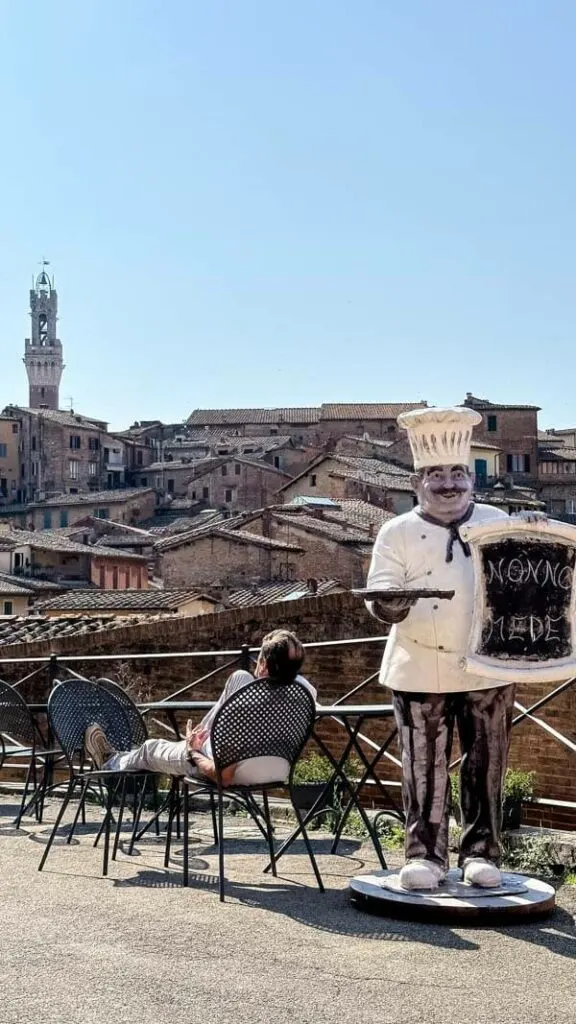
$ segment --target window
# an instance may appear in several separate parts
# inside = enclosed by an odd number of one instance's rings
[[[312,474],[310,477],[310,486],[312,487],[316,487],[317,483],[317,478],[316,474]]]
[[[241,474],[241,465],[237,463],[236,462],[234,469],[235,475],[237,475],[237,476]]]
[[[64,509],[60,511],[60,528],[64,528],[68,526],[68,511]]]
[[[565,509],[566,513],[572,515],[576,514],[576,499],[572,498],[568,498],[570,499],[566,499],[565,505]]]
[[[493,414],[487,415],[487,432],[496,432],[498,428],[497,425],[497,416]]]
[[[227,466],[225,463],[221,468],[221,474],[222,476],[226,476],[227,474]]]
[[[70,487],[68,493],[71,494],[77,494],[78,492],[78,488],[74,487]]]
[[[91,461],[88,465],[88,475],[91,477],[95,477],[97,474],[97,467],[98,469],[97,463]]]
[[[148,485],[148,478],[146,477],[142,477],[141,480],[141,486],[143,487],[147,487]]]
[[[275,468],[280,469],[280,457],[278,456],[274,456],[273,459],[273,464]]]
[[[530,472],[530,454],[507,454],[507,472],[528,473]]]
[[[0,457],[3,458],[7,457],[7,444],[3,443],[0,443]]]
[[[175,483],[174,479],[168,479],[167,482],[167,490],[169,494],[174,494],[175,484]]]
[[[12,615],[13,613],[13,602],[11,601],[4,601],[3,605],[4,609],[4,615]]]
[[[136,588],[141,590],[142,586],[142,571],[141,567],[138,567],[137,571],[136,582]]]
[[[197,491],[193,490],[191,492],[191,498],[192,500],[196,500],[196,492]]]
[[[143,452],[139,449],[136,454],[136,462],[138,466],[142,466],[143,464]]]
[[[96,508],[93,513],[96,518],[105,519],[110,519],[110,513],[108,508]]]
[[[232,490],[230,489],[226,489],[225,494],[225,502],[229,504],[232,500]]]
[[[88,441],[88,447],[90,451],[99,451],[99,438],[90,437]]]
[[[112,570],[112,589],[117,590],[118,588],[118,569],[115,565]]]
[[[21,569],[23,564],[23,555],[20,553],[15,553],[14,558],[14,570]]]
[[[69,443],[70,449],[77,450],[81,449],[81,437],[78,435],[70,435]]]
[[[13,423],[12,426],[12,432],[13,434],[17,434],[18,432],[18,425],[17,423]]]
[[[52,515],[51,510],[45,510],[43,514],[43,529],[51,529],[52,525]]]
[[[38,464],[34,461],[31,466],[32,474],[33,477],[36,477],[37,475]]]
[[[35,435],[31,437],[31,450],[36,452],[37,448],[37,439]]]
[[[100,566],[99,573],[99,586],[101,589],[105,589],[106,577],[105,570],[105,566]]]
[[[277,435],[278,433],[278,428],[276,427],[271,427],[270,430],[270,435]]]
[[[209,488],[207,487],[203,487],[203,500],[208,501],[209,499]]]
[[[155,479],[155,486],[157,489],[161,489],[162,483],[162,479],[160,475],[157,475]]]
[[[77,460],[70,460],[68,466],[69,473],[69,477],[74,480],[77,480],[79,474],[78,472],[79,464]]]
[[[104,460],[107,464],[108,463],[110,454],[110,451],[108,447],[105,447],[103,450],[104,456]]]
[[[130,589],[130,569],[129,567],[125,569],[125,589]]]

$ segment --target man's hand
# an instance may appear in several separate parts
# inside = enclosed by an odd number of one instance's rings
[[[417,598],[406,597],[404,598],[394,598],[386,600],[379,599],[369,603],[371,606],[371,613],[377,618],[387,623],[393,624],[403,621],[407,616],[411,608],[416,602]]]
[[[201,749],[207,737],[207,730],[201,728],[200,724],[195,726],[192,720],[188,718],[186,727],[185,738],[187,743],[187,747],[190,752]]]

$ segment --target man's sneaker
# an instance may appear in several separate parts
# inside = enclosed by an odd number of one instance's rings
[[[84,745],[87,752],[92,759],[97,769],[99,769],[117,752],[107,739],[100,725],[93,723],[87,727],[84,736]]]

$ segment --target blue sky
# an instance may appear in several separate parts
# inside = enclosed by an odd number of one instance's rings
[[[576,5],[567,2],[426,0],[294,0],[290,4],[264,0],[50,0],[0,0],[0,92],[2,107],[0,314],[2,357],[0,404],[27,401],[23,353],[31,275],[44,255],[56,275],[66,365],[60,402],[124,427],[137,418],[183,419],[195,407],[317,404],[323,401],[462,401],[467,390],[496,401],[539,403],[542,425],[576,425],[576,202],[575,64]]]

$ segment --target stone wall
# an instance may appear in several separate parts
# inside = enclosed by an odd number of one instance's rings
[[[301,553],[297,551],[258,544],[253,544],[217,535],[209,534],[184,545],[159,552],[158,570],[167,588],[195,586],[206,586],[222,582],[228,586],[242,587],[252,581],[267,582],[273,579],[295,579],[299,570]]]
[[[128,662],[121,660],[125,652],[165,654],[190,651],[236,651],[244,642],[257,647],[266,631],[282,626],[293,629],[305,643],[382,636],[383,626],[368,616],[360,602],[348,593],[252,608],[228,610],[219,614],[158,620],[84,636],[73,636],[50,643],[38,643],[1,648],[2,658],[32,656],[105,654],[113,656],[113,662],[73,662],[70,667],[91,677],[103,675],[121,679],[142,700],[167,697],[219,666],[220,674],[186,691],[186,699],[214,699],[220,690],[232,657],[138,659]],[[576,756],[536,725],[525,722],[513,730],[510,766],[537,772],[537,795],[558,800],[576,801]],[[384,642],[316,648],[307,653],[305,673],[318,688],[320,703],[329,704],[344,696],[378,669]],[[576,743],[576,691],[570,689],[537,715]],[[529,823],[576,829],[576,814],[568,809],[535,805],[523,815]],[[553,689],[553,685],[533,684],[519,687],[518,698],[526,707]],[[373,681],[353,700],[370,703],[389,702],[390,695]],[[44,674],[22,687],[28,699],[42,700],[47,695],[48,685]],[[327,722],[323,733],[335,750],[343,741],[343,729],[333,722]],[[2,676],[12,681],[23,677],[33,666],[2,664]],[[384,721],[377,725],[367,724],[365,733],[378,741],[388,734],[392,723]],[[398,769],[386,761],[386,777],[399,781]],[[398,754],[394,741],[391,753]]]

